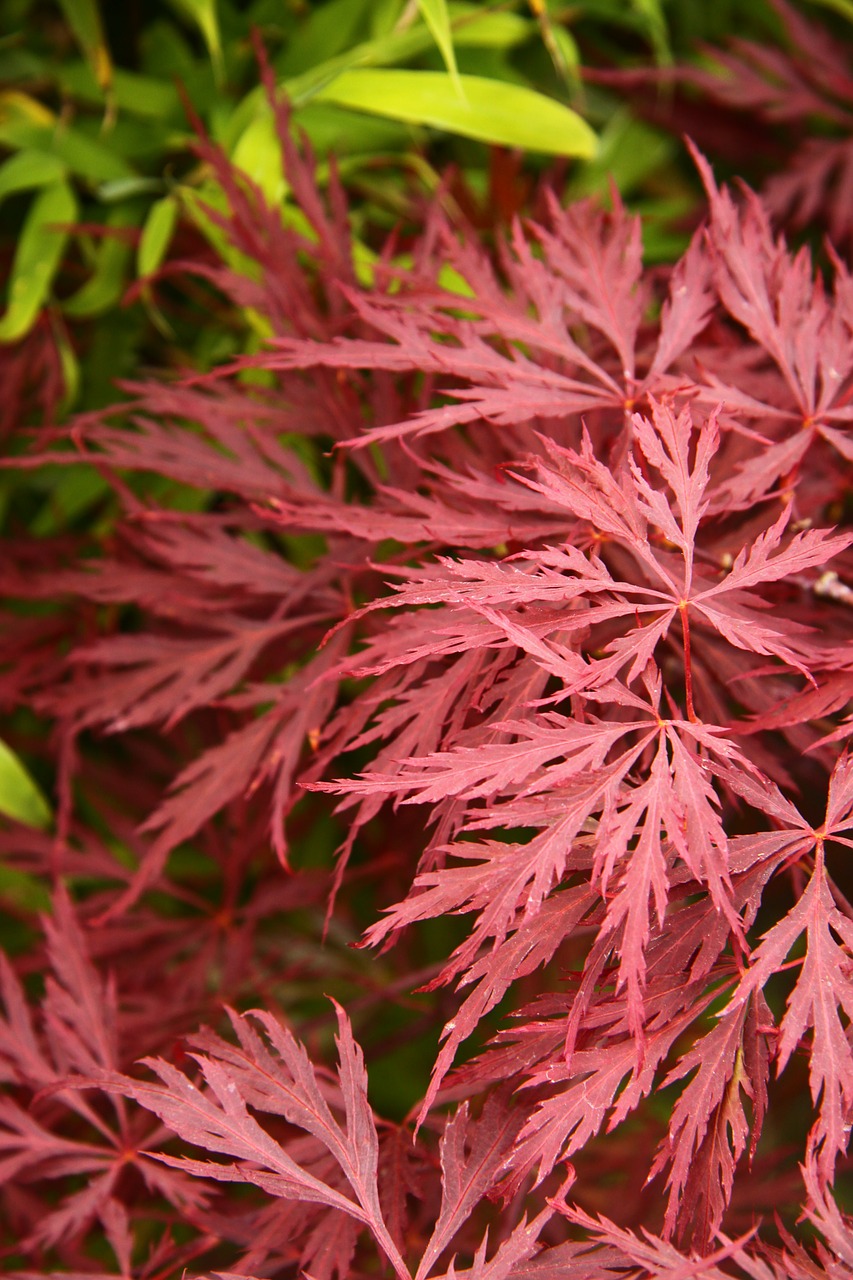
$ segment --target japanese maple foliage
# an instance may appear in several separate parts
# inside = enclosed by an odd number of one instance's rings
[[[845,1168],[853,1102],[853,916],[844,875],[853,814],[851,590],[850,476],[853,373],[853,277],[837,253],[829,281],[776,235],[759,197],[720,190],[701,155],[708,219],[674,267],[644,269],[638,221],[619,204],[548,202],[547,222],[521,224],[490,254],[433,207],[404,271],[387,248],[367,281],[354,269],[341,188],[324,203],[277,107],[286,173],[312,234],[297,234],[206,141],[199,148],[231,202],[212,218],[250,266],[245,277],[208,262],[186,263],[270,329],[264,349],[208,376],[135,383],[114,410],[78,421],[32,461],[90,459],[122,498],[125,516],[106,546],[69,554],[26,546],[7,577],[21,600],[67,599],[63,652],[50,619],[34,625],[31,661],[16,668],[19,690],[56,723],[64,791],[57,838],[7,839],[3,857],[23,872],[76,885],[77,905],[58,887],[43,952],[24,953],[21,976],[53,970],[36,1015],[10,965],[4,965],[0,1069],[10,1089],[0,1117],[3,1180],[16,1274],[205,1274],[430,1277],[841,1277],[853,1269],[853,1232],[832,1192]],[[420,986],[439,1049],[415,1112],[399,1125],[373,1113],[363,1049],[383,1002]],[[336,984],[344,970],[359,992],[337,1015],[337,1068],[322,1063],[326,1017],[287,1008],[288,983]],[[322,805],[335,805],[345,833],[333,879],[308,870],[301,855]],[[438,961],[417,948],[424,921],[460,916]],[[335,921],[374,952],[335,952]],[[777,1208],[786,1220],[762,1244],[757,1221]],[[821,1240],[791,1235],[801,1209]],[[137,472],[172,482],[155,489],[137,483]]]

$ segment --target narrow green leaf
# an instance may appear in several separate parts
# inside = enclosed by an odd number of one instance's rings
[[[163,179],[157,178],[132,177],[119,179],[104,183],[99,186],[96,193],[99,200],[106,204],[114,204],[138,196],[149,196],[157,192],[161,192],[165,185]]]
[[[137,253],[137,275],[142,278],[149,276],[159,269],[164,259],[173,235],[177,220],[179,209],[176,198],[170,194],[153,203],[149,211],[142,230]]]
[[[59,125],[46,138],[46,148],[63,160],[73,172],[81,177],[97,182],[109,181],[135,176],[133,168],[112,148],[76,129]]]
[[[506,51],[531,38],[537,28],[529,19],[516,13],[496,11],[492,12],[472,4],[454,4],[449,7],[454,42],[457,49],[464,46],[487,47]]]
[[[281,146],[272,113],[268,111],[253,120],[243,132],[232,153],[233,163],[260,187],[268,203],[273,206],[281,204],[288,188],[283,173]]]
[[[223,52],[216,0],[169,0],[171,7],[180,15],[184,16],[197,26],[207,47],[217,82],[221,83],[224,77],[224,67]]]
[[[79,394],[81,377],[80,363],[64,326],[54,324],[54,337],[60,361],[63,390],[57,412],[60,417],[69,412],[76,402]]]
[[[581,117],[553,99],[519,85],[466,75],[460,77],[466,101],[459,100],[448,73],[398,70],[361,69],[344,72],[319,92],[316,97],[358,110],[416,124],[428,125],[493,144],[558,154],[591,157],[596,151],[596,135]]]
[[[451,26],[446,0],[418,0],[418,8],[439,49],[448,72],[452,79],[458,96],[464,100],[464,93],[461,83],[457,66]]]
[[[77,176],[98,182],[107,182],[135,176],[133,168],[112,148],[90,136],[81,129],[67,126],[40,104],[25,94],[11,91],[0,93],[0,143],[14,150],[32,150],[53,155],[66,164],[69,170]]]
[[[86,465],[73,465],[62,467],[48,465],[40,469],[37,482],[32,485],[44,494],[44,499],[40,508],[29,524],[29,531],[36,537],[52,536],[63,530],[67,533],[72,522],[88,511],[96,504],[111,496],[111,491],[107,482],[97,471]]]
[[[647,27],[650,41],[654,49],[657,62],[664,64],[672,64],[673,58],[666,22],[660,0],[631,0],[632,6],[644,21]]]
[[[132,254],[132,247],[128,240],[118,236],[106,236],[98,247],[93,275],[71,296],[63,302],[62,309],[65,314],[77,318],[96,316],[117,305],[125,288],[128,267]],[[140,216],[124,204],[110,211],[106,225],[117,229],[135,226]]]
[[[16,90],[0,90],[0,140],[5,142],[5,134],[7,130],[13,134],[18,129],[28,127],[48,127],[56,122],[56,116],[46,106],[30,95]],[[18,145],[12,141],[11,146]]]
[[[671,134],[666,134],[635,118],[628,109],[619,109],[613,113],[599,136],[599,150],[592,163],[578,167],[569,184],[569,190],[573,199],[607,191],[609,183],[614,180],[623,196],[630,194],[653,172],[662,168],[675,154],[676,144]]]
[[[541,35],[555,69],[560,77],[576,92],[580,89],[580,54],[574,39],[565,27],[554,22],[548,9],[548,0],[529,0],[530,6],[537,19]]]
[[[59,224],[73,223],[77,212],[76,200],[70,187],[63,181],[43,190],[33,201],[18,242],[10,279],[6,312],[0,320],[0,342],[16,342],[29,331],[48,295],[66,243],[68,231]]]
[[[275,65],[279,74],[286,78],[308,71],[350,49],[359,36],[365,16],[365,0],[330,0],[325,4],[308,7],[284,45]],[[369,8],[373,8],[372,0],[369,0]]]
[[[112,88],[116,106],[124,113],[144,119],[167,121],[170,117],[181,121],[180,98],[174,85],[160,79],[115,67]],[[103,103],[104,95],[87,63],[78,61],[59,65],[55,72],[56,83],[64,92],[78,101],[97,106]]]
[[[113,72],[112,61],[104,32],[97,0],[58,0],[78,44],[90,65],[98,83],[109,99],[112,90]]]
[[[49,827],[52,821],[52,813],[44,796],[18,757],[4,742],[0,739],[0,813],[32,827],[43,829]]]
[[[833,10],[843,16],[849,21],[853,22],[853,0],[810,0],[811,3]]]
[[[46,886],[38,877],[9,866],[0,864],[0,897],[8,903],[12,903],[19,909],[29,913],[39,912],[48,914],[52,908],[51,896]],[[8,940],[8,936],[4,940],[4,947]]]
[[[66,174],[66,167],[59,157],[39,151],[27,150],[11,156],[0,166],[0,200],[12,194],[26,190],[51,185],[61,180]]]
[[[425,25],[418,23],[406,30],[397,30],[352,47],[322,61],[314,60],[295,56],[297,41],[302,35],[302,30],[288,43],[284,56],[275,63],[284,78],[282,84],[291,103],[297,107],[305,106],[320,90],[343,72],[354,68],[391,65],[407,62],[428,50],[434,41]],[[515,14],[481,10],[471,4],[454,4],[450,11],[453,36],[456,47],[480,47],[508,51],[531,37],[537,31],[534,23]],[[263,87],[255,85],[230,112],[226,129],[221,136],[226,146],[233,146],[251,120],[267,109]],[[303,24],[306,31],[316,15],[313,11]],[[325,4],[316,14],[328,12],[333,6]]]

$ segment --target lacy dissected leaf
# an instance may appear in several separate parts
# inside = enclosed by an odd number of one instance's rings
[[[209,1033],[200,1039],[206,1052],[196,1054],[207,1087],[203,1091],[163,1059],[147,1062],[163,1083],[151,1085],[125,1079],[122,1090],[155,1114],[186,1141],[210,1151],[236,1158],[238,1165],[163,1156],[163,1160],[196,1175],[224,1180],[254,1183],[273,1195],[320,1204],[340,1210],[368,1227],[400,1275],[408,1274],[383,1218],[378,1196],[377,1171],[378,1140],[373,1115],[368,1103],[363,1059],[342,1009],[338,1006],[339,1089],[346,1119],[343,1125],[335,1118],[323,1089],[302,1045],[273,1016],[260,1012],[254,1016],[266,1035],[266,1041],[257,1033],[248,1017],[233,1015],[231,1021],[240,1042],[239,1050]],[[315,1137],[334,1158],[347,1179],[351,1194],[344,1193],[306,1170],[261,1126],[246,1107],[281,1116]]]
[[[42,1249],[69,1242],[98,1220],[119,1248],[123,1207],[118,1186],[125,1166],[133,1163],[151,1194],[160,1195],[177,1208],[189,1210],[203,1205],[205,1193],[178,1172],[152,1167],[138,1155],[145,1139],[152,1136],[151,1125],[142,1113],[130,1114],[124,1099],[102,1097],[93,1081],[126,1064],[118,1048],[116,990],[102,981],[87,952],[86,941],[67,894],[58,891],[54,900],[55,915],[44,920],[48,959],[54,973],[46,980],[46,993],[38,1017],[29,1008],[22,988],[7,958],[0,954],[0,979],[6,1016],[0,1019],[0,1077],[16,1085],[15,1096],[0,1098],[0,1183],[4,1187],[40,1186],[44,1181],[70,1180],[71,1189],[57,1203],[35,1215],[23,1235],[25,1249]]]
[[[466,318],[457,317],[459,299],[428,286],[418,297],[419,309],[412,309],[409,298],[350,296],[361,318],[386,340],[342,339],[328,345],[288,338],[276,341],[270,362],[277,370],[319,366],[412,370],[464,380],[459,390],[453,383],[436,387],[454,403],[434,409],[422,409],[405,421],[369,429],[354,444],[430,435],[463,423],[484,421],[502,427],[611,408],[621,410],[641,396],[664,389],[664,377],[707,322],[712,305],[707,266],[697,248],[689,252],[674,273],[657,332],[650,341],[642,322],[649,291],[641,270],[639,223],[618,202],[612,214],[603,213],[593,202],[579,202],[563,210],[553,201],[549,202],[550,227],[534,226],[531,232],[542,248],[544,262],[518,225],[501,261],[514,291],[508,296],[488,267],[477,269],[447,229],[439,247],[463,278],[471,272],[476,285],[466,305]],[[594,337],[586,348],[572,337],[568,319],[587,326]],[[447,344],[453,351],[452,365],[447,359]]]
[[[768,1049],[766,1028],[771,1024],[771,1014],[764,1001],[755,999],[725,1017],[695,1043],[663,1081],[663,1087],[696,1071],[675,1105],[668,1136],[654,1163],[650,1177],[671,1163],[668,1181],[670,1191],[666,1223],[669,1234],[676,1228],[681,1202],[686,1198],[690,1206],[690,1223],[700,1241],[713,1240],[732,1195],[735,1166],[745,1151],[751,1128],[750,1151],[754,1152],[767,1106]],[[751,1100],[754,1121],[751,1127],[744,1107],[743,1094]]]
[[[836,1160],[847,1150],[853,1094],[853,1055],[847,1030],[853,1013],[853,925],[836,904],[826,868],[825,844],[830,839],[850,848],[851,840],[842,833],[850,831],[853,808],[853,766],[846,753],[839,761],[831,779],[824,825],[815,832],[795,813],[796,840],[789,843],[789,851],[801,857],[813,853],[813,869],[805,889],[789,912],[765,933],[728,1007],[733,1013],[764,987],[772,974],[782,970],[792,949],[802,936],[805,940],[805,954],[778,1031],[778,1071],[782,1071],[811,1028],[810,1079],[812,1102],[819,1112],[812,1133],[820,1176],[830,1181]]]

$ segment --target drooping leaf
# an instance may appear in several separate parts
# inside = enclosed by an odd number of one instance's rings
[[[0,740],[0,813],[37,828],[44,828],[50,825],[52,818],[50,806],[39,788],[15,752],[5,743]]]
[[[493,144],[543,151],[553,154],[591,156],[595,149],[595,134],[576,112],[523,86],[504,83],[498,95],[492,82],[482,77],[421,71],[361,69],[343,72],[317,93],[321,100],[415,124],[428,125]]]
[[[32,328],[49,294],[55,274],[61,262],[70,224],[76,216],[77,203],[71,188],[63,181],[46,187],[33,201],[18,243],[8,286],[5,312],[0,319],[0,344],[18,341]]]

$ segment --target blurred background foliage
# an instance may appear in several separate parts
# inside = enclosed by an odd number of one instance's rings
[[[376,239],[413,216],[439,190],[442,170],[453,163],[473,198],[488,199],[490,145],[524,149],[531,173],[561,157],[570,159],[569,195],[601,189],[611,177],[625,196],[646,197],[648,253],[667,258],[681,246],[666,224],[681,213],[690,190],[674,161],[679,139],[638,119],[610,91],[583,83],[583,66],[666,65],[694,50],[698,41],[765,30],[774,18],[762,1],[642,0],[513,0],[495,3],[449,3],[445,0],[127,0],[0,0],[0,229],[6,290],[0,340],[7,348],[40,329],[58,362],[40,392],[62,409],[100,406],[113,396],[112,380],[145,362],[208,364],[249,341],[249,334],[175,310],[167,317],[150,282],[165,260],[188,250],[187,236],[211,233],[199,211],[200,199],[216,204],[214,181],[193,155],[187,102],[210,134],[288,216],[295,219],[252,43],[254,29],[267,49],[279,84],[294,106],[294,124],[308,135],[327,175],[329,155],[336,155],[352,201],[365,271]]]

